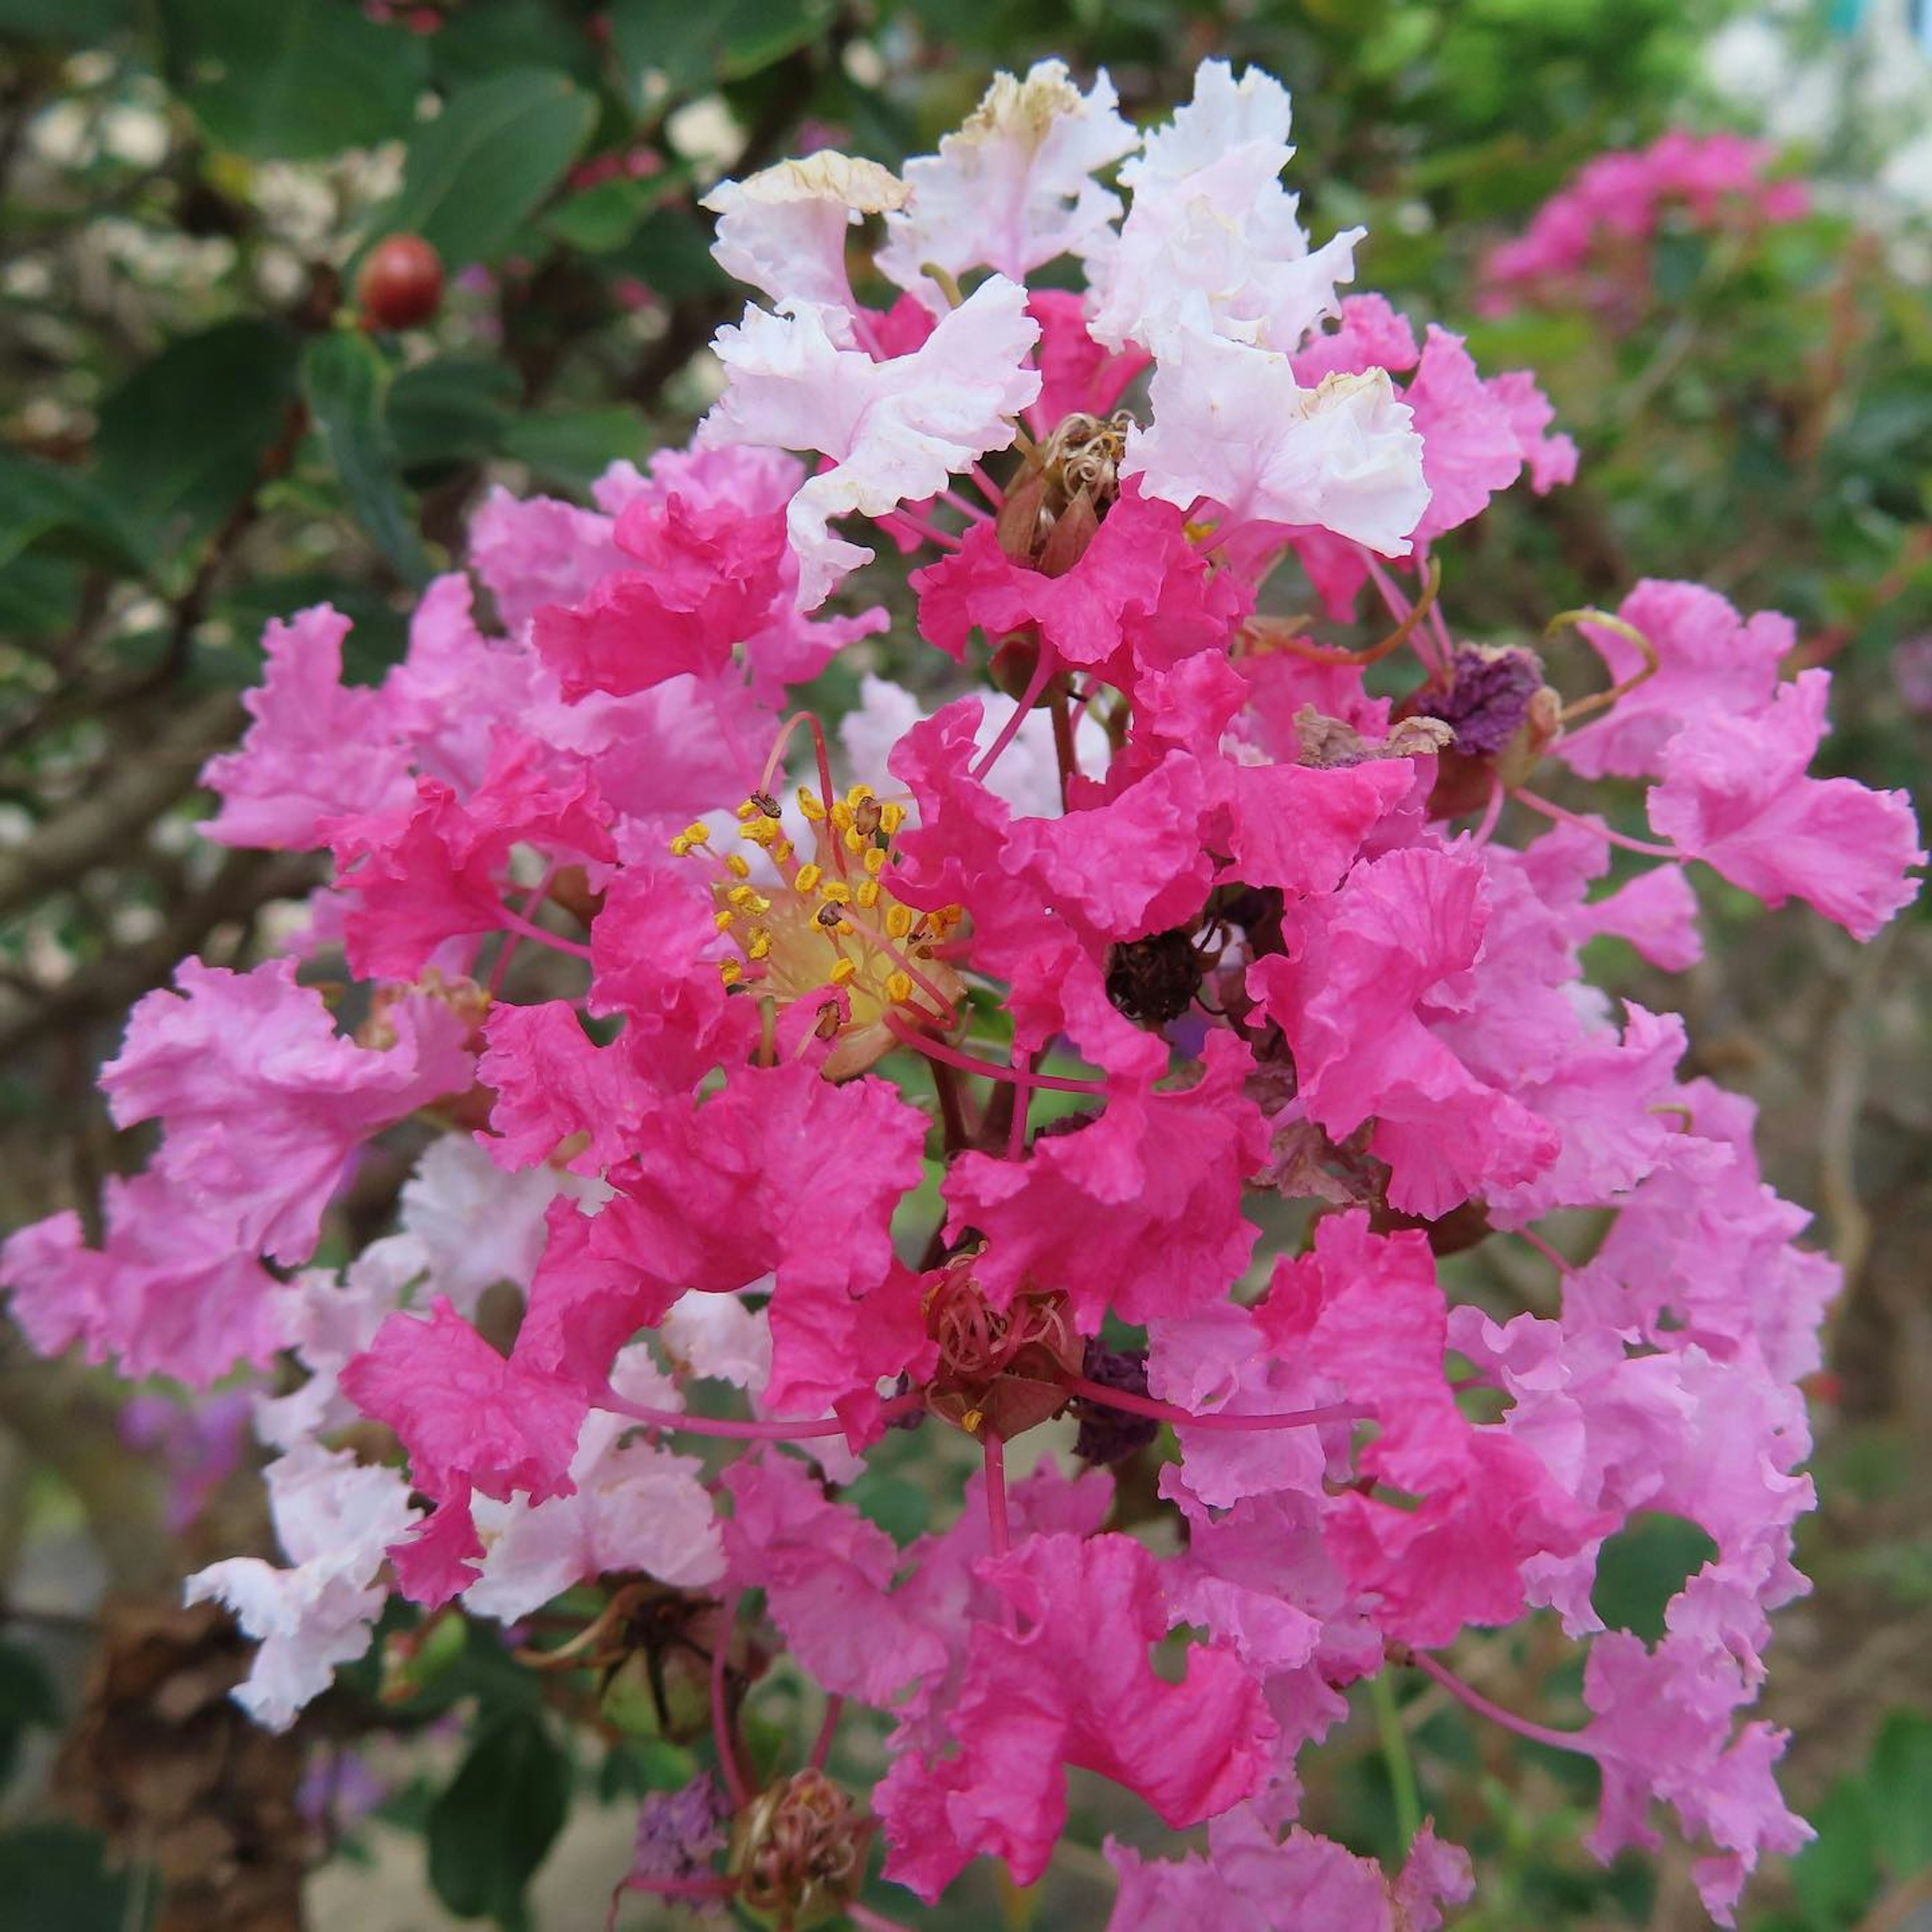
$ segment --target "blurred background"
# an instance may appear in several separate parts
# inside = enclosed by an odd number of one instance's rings
[[[1530,638],[1554,611],[1618,601],[1641,575],[1693,577],[1799,622],[1798,661],[1838,674],[1828,766],[1920,793],[1932,736],[1932,8],[1923,0],[0,0],[0,1226],[92,1203],[103,1175],[130,1166],[90,1088],[130,1005],[185,955],[249,964],[317,874],[311,857],[220,850],[196,838],[197,769],[238,732],[265,619],[326,598],[353,616],[352,676],[373,682],[400,652],[413,590],[460,550],[465,516],[491,483],[578,497],[608,462],[683,440],[710,393],[705,340],[743,302],[711,263],[699,196],[716,177],[829,145],[896,163],[960,121],[994,70],[1051,54],[1110,70],[1130,116],[1164,118],[1205,53],[1263,63],[1294,90],[1304,218],[1317,236],[1365,221],[1360,285],[1467,334],[1485,370],[1533,367],[1583,453],[1574,487],[1507,499],[1445,548],[1444,604],[1465,634]],[[183,1570],[266,1536],[242,1397],[127,1391],[103,1372],[36,1360],[8,1329],[0,1347],[0,1932],[597,1925],[644,1790],[690,1774],[674,1744],[560,1726],[484,1648],[381,1688],[373,1671],[280,1740],[253,1731],[222,1696],[241,1666],[232,1634],[176,1610]],[[1863,950],[1801,909],[1767,917],[1706,876],[1707,962],[1654,987],[1634,956],[1599,941],[1604,982],[1688,1012],[1694,1065],[1759,1100],[1766,1178],[1811,1210],[1847,1277],[1813,1397],[1822,1506],[1802,1540],[1816,1593],[1784,1614],[1767,1705],[1795,1733],[1787,1784],[1820,1838],[1753,1886],[1742,1922],[1762,1932],[1911,1932],[1932,1918],[1932,1060],[1924,905]],[[1402,1708],[1425,1805],[1474,1855],[1481,1885],[1462,1931],[1700,1925],[1682,1854],[1598,1868],[1579,1846],[1595,1799],[1590,1767],[1474,1728],[1425,1695]],[[1679,130],[1764,136],[1762,195],[1664,190],[1658,232],[1495,256],[1587,163]],[[983,1888],[920,1924],[1097,1928],[1111,1886],[1094,1846],[1115,1821],[1100,1786],[1076,1792],[1078,1841],[1030,1895]],[[1309,1822],[1366,1852],[1394,1846],[1387,1764],[1367,1706],[1309,1765]],[[1654,1636],[1661,1602],[1702,1557],[1665,1523],[1615,1550],[1619,1620]],[[1534,1625],[1494,1640],[1471,1674],[1524,1708],[1575,1689],[1559,1635]],[[447,279],[427,294],[405,264],[360,326],[357,274],[383,236],[424,237]],[[401,1173],[365,1172],[344,1211],[360,1234],[381,1228]],[[920,1521],[931,1498],[894,1477],[874,1507]],[[930,672],[888,637],[874,662],[914,681]]]

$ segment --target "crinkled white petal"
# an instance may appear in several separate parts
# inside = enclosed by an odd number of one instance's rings
[[[286,1451],[356,1420],[357,1412],[340,1393],[337,1375],[350,1358],[368,1347],[384,1318],[402,1304],[411,1287],[428,1272],[429,1252],[416,1235],[404,1232],[373,1242],[340,1275],[328,1269],[304,1269],[278,1291],[278,1313],[283,1343],[309,1372],[309,1380],[286,1395],[256,1401],[255,1429],[262,1442]]]
[[[825,149],[802,159],[786,160],[740,180],[722,182],[704,197],[700,205],[719,216],[712,252],[728,274],[761,290],[774,302],[808,302],[850,309],[854,304],[845,256],[848,232],[866,215],[902,208],[908,198],[909,187],[878,164]]]
[[[938,494],[953,474],[1014,440],[1014,417],[1038,396],[1040,377],[1024,362],[1039,338],[1038,325],[1026,314],[1024,289],[997,275],[944,318],[917,351],[880,363],[855,345],[850,316],[826,304],[786,302],[778,315],[751,308],[740,324],[721,330],[715,346],[728,376],[726,391],[700,426],[698,440],[706,446],[742,443],[820,452],[834,460],[832,467],[811,477],[793,496],[787,513],[790,542],[800,563],[799,608],[815,609],[851,569],[870,560],[873,552],[832,536],[832,520],[856,512],[874,518]]]
[[[400,1538],[419,1514],[410,1504],[407,1481],[398,1470],[357,1464],[352,1454],[307,1443],[271,1466],[266,1477],[278,1539],[292,1563],[283,1568],[253,1558],[231,1558],[209,1566],[186,1580],[185,1601],[220,1600],[260,1645],[248,1677],[233,1694],[256,1720],[271,1729],[285,1729],[302,1706],[328,1687],[336,1667],[364,1654],[386,1594],[374,1582],[389,1545]]]
[[[466,1132],[442,1135],[427,1148],[400,1195],[400,1226],[421,1242],[428,1258],[430,1292],[447,1296],[459,1312],[469,1319],[485,1291],[500,1281],[526,1290],[546,1242],[545,1210],[564,1184],[564,1176],[546,1166],[506,1174]]]
[[[1121,474],[1140,476],[1143,490],[1187,510],[1201,497],[1221,505],[1236,522],[1254,520],[1324,528],[1387,555],[1401,555],[1430,498],[1422,471],[1422,441],[1384,370],[1329,376],[1314,390],[1300,388],[1286,356],[1233,342],[1192,326],[1180,332],[1158,366],[1151,383],[1152,425],[1130,432]]]
[[[1096,339],[1117,350],[1131,341],[1160,355],[1185,316],[1200,316],[1214,334],[1286,352],[1294,350],[1320,319],[1337,311],[1336,282],[1353,279],[1353,251],[1365,230],[1347,230],[1311,254],[1294,196],[1281,187],[1280,172],[1288,159],[1288,97],[1272,78],[1251,69],[1238,84],[1224,62],[1205,62],[1198,74],[1196,99],[1166,128],[1149,136],[1144,153],[1122,168],[1121,181],[1133,188],[1132,205],[1118,235],[1103,235],[1088,253],[1087,267],[1094,296],[1091,331]]]
[[[669,1310],[658,1332],[670,1360],[701,1377],[723,1381],[740,1388],[761,1388],[769,1382],[772,1359],[772,1342],[766,1312],[749,1307],[740,1294],[692,1292],[684,1295]],[[770,1277],[746,1292],[770,1290]]]
[[[1118,95],[1103,70],[1084,96],[1072,83],[1062,62],[1038,62],[1022,80],[1004,72],[997,76],[977,109],[958,131],[943,137],[938,154],[918,158],[906,164],[910,206],[886,217],[887,239],[877,260],[881,271],[938,312],[944,299],[924,269],[932,263],[957,277],[974,268],[990,267],[1017,280],[1063,254],[1084,254],[1120,210],[1120,200],[1092,176],[1136,148],[1138,135],[1118,111]]]

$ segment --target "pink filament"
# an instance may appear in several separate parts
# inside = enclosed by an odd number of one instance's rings
[[[994,1556],[1004,1556],[1011,1546],[1003,1442],[1000,1437],[989,1430],[982,1438],[986,1496],[988,1516],[990,1546]]]
[[[1521,788],[1513,789],[1510,794],[1516,802],[1548,818],[1583,830],[1613,846],[1642,855],[1684,862],[1690,856],[1674,846],[1636,839],[1595,824]]]
[[[1088,1402],[1156,1419],[1178,1426],[1226,1430],[1251,1430],[1313,1426],[1333,1422],[1366,1419],[1370,1412],[1342,1403],[1296,1412],[1255,1414],[1218,1412],[1199,1414],[1157,1399],[1116,1390],[1079,1376],[1064,1377],[1063,1384],[1070,1392]]]
[[[1412,1658],[1415,1666],[1473,1711],[1532,1742],[1590,1756],[1597,1754],[1582,1735],[1561,1731],[1517,1716],[1502,1708],[1462,1681],[1432,1657],[1417,1652]]]
[[[1018,1070],[950,1048],[928,1035],[904,1026],[896,1014],[887,1013],[885,1024],[904,1045],[957,1070],[997,1080],[1011,1082],[1025,1088],[1048,1088],[1061,1091],[1106,1096],[1112,1090],[1105,1082],[1076,1080]]]

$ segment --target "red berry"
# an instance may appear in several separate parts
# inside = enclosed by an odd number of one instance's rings
[[[392,330],[412,327],[428,321],[436,312],[441,301],[444,279],[441,260],[435,248],[418,235],[397,234],[386,237],[370,251],[358,274],[355,289],[365,326]]]

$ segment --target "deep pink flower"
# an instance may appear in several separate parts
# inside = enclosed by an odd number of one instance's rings
[[[885,1874],[932,1901],[974,1855],[1005,1858],[1017,1883],[1030,1885],[1043,1870],[1065,1822],[1064,1770],[1070,1765],[1100,1772],[1134,1790],[1171,1827],[1182,1828],[1216,1814],[1250,1792],[1260,1778],[1274,1728],[1257,1687],[1229,1652],[1210,1645],[1192,1647],[1184,1681],[1166,1683],[1149,1668],[1147,1648],[1166,1628],[1155,1560],[1142,1546],[1123,1536],[1076,1537],[1038,1535],[981,1565],[980,1576],[1011,1610],[1011,1624],[981,1621],[973,1627],[960,1692],[946,1721],[958,1751],[942,1760],[912,1750],[898,1757],[875,1795],[890,1848]]]

